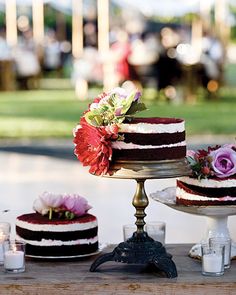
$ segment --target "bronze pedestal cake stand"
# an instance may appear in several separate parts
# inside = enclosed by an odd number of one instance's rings
[[[133,234],[131,238],[124,242],[122,242],[111,252],[100,256],[92,263],[90,270],[92,272],[96,271],[97,267],[106,262],[111,261],[133,264],[145,264],[154,266],[154,269],[164,272],[168,278],[172,278],[177,277],[177,272],[175,264],[172,260],[172,256],[168,253],[161,243],[152,239],[144,230],[145,223],[144,219],[146,215],[145,210],[149,203],[145,190],[144,184],[147,179],[154,179],[173,178],[189,174],[188,167],[185,159],[178,160],[152,161],[147,162],[143,161],[118,161],[112,165],[111,169],[114,175],[108,177],[124,179],[132,179],[136,180],[137,185],[135,194],[132,203],[136,210],[135,214],[137,230]]]

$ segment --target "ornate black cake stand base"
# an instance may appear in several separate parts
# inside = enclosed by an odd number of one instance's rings
[[[144,184],[147,179],[151,179],[176,177],[185,175],[189,175],[186,159],[178,159],[180,160],[150,161],[147,162],[143,161],[117,161],[110,168],[113,173],[112,176],[107,176],[109,177],[125,179],[133,179],[137,182],[136,191],[133,198],[132,204],[135,208],[135,213],[137,230],[134,233],[132,237],[125,242],[120,243],[112,252],[102,255],[95,260],[90,269],[91,272],[96,271],[97,267],[106,262],[113,261],[134,264],[145,264],[155,269],[165,273],[168,278],[172,278],[177,277],[177,271],[171,255],[167,253],[165,249],[160,242],[155,241],[147,235],[144,229],[145,222],[144,219],[146,215],[145,210],[149,203],[145,190]]]
[[[173,278],[177,277],[177,271],[171,255],[167,253],[165,249],[160,242],[155,241],[146,234],[148,233],[144,232],[139,234],[135,232],[132,237],[125,242],[121,242],[112,252],[102,255],[95,260],[91,266],[90,271],[93,272],[102,264],[109,261],[113,261],[131,264],[144,264],[154,266],[155,271],[160,271],[165,273],[168,278]]]

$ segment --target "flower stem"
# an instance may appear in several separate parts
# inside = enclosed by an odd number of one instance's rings
[[[49,210],[49,220],[53,219],[52,218],[52,215],[53,211],[51,207]]]

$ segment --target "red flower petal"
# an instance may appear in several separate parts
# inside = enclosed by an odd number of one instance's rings
[[[113,140],[118,138],[118,126],[116,125],[109,126],[103,127],[95,127],[88,124],[83,117],[80,122],[80,127],[75,131],[74,140],[75,146],[74,153],[84,166],[90,166],[89,172],[96,175],[100,175],[108,173],[110,164],[110,161],[112,157],[112,149],[111,144]]]

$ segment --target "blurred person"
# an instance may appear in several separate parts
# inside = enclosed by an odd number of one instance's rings
[[[201,72],[202,82],[203,86],[209,90],[209,83],[212,81],[216,81],[214,82],[218,84],[218,86],[222,83],[223,75],[224,53],[224,49],[222,44],[218,38],[211,34],[205,32],[203,37],[202,44],[202,49],[201,62],[203,66],[202,73]]]
[[[6,33],[4,28],[1,28],[0,31],[0,60],[11,60],[12,58],[11,50],[7,43],[6,38]]]
[[[13,55],[16,67],[16,77],[19,83],[20,88],[25,89],[38,88],[38,81],[41,69],[39,58],[37,53],[37,49],[34,42],[33,37],[32,30],[30,29],[24,32],[23,32],[18,45],[14,48]]]
[[[168,27],[164,27],[161,31],[160,36],[160,52],[159,59],[155,65],[156,66],[157,80],[157,86],[158,90],[164,89],[170,86],[176,85],[180,80],[182,76],[181,64],[179,62],[176,57],[176,46],[180,43],[180,38],[178,34],[173,29]]]
[[[76,94],[79,99],[81,100],[85,100],[87,99],[88,85],[90,83],[102,84],[102,80],[103,76],[102,71],[102,66],[100,58],[97,49],[93,47],[85,47],[84,50],[83,55],[79,58],[74,60],[73,64],[73,68],[72,72],[71,79],[72,82],[75,87]]]
[[[61,68],[61,56],[60,43],[56,38],[56,34],[54,30],[48,30],[45,37],[44,46],[43,68],[46,71],[59,71]]]
[[[129,36],[128,34],[125,30],[119,29],[116,32],[115,36],[115,40],[113,44],[111,46],[111,54],[113,61],[114,67],[114,71],[116,75],[117,79],[117,84],[121,84],[126,81],[128,80],[135,81],[137,80],[137,75],[135,71],[133,66],[130,64],[129,60],[130,54],[131,56],[132,49],[131,45],[129,41]]]
[[[134,39],[131,44],[132,48],[131,55],[129,56],[129,60],[130,64],[134,67],[137,74],[139,80],[143,86],[152,85],[154,80],[155,85],[156,70],[155,65],[159,58],[159,43],[155,33],[145,32]]]

